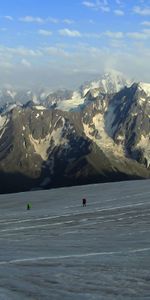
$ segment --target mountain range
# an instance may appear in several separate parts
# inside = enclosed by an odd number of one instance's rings
[[[27,190],[44,189],[55,187],[75,185],[90,183],[135,179],[150,178],[150,84],[141,82],[136,83],[132,80],[126,80],[120,72],[113,72],[105,74],[98,79],[84,84],[75,91],[68,90],[50,91],[41,90],[36,93],[31,91],[17,91],[13,89],[0,89],[0,193],[18,192]]]

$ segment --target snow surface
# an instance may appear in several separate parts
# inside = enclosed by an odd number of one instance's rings
[[[109,93],[119,92],[124,86],[132,86],[130,85],[134,82],[126,79],[122,73],[116,70],[112,69],[108,69],[106,73],[104,75],[103,74],[99,80],[95,80],[90,82],[83,87],[83,91],[82,92],[84,97],[86,95],[89,90],[99,89],[99,91],[95,97],[102,91],[102,92]]]
[[[29,138],[31,143],[34,147],[35,152],[39,155],[40,155],[43,160],[46,160],[48,158],[48,154],[47,151],[50,145],[51,138],[51,134],[46,135],[43,139],[39,138],[41,139],[34,139],[32,135],[30,134],[29,133]]]
[[[102,82],[105,92],[108,93],[110,92],[110,85],[112,85],[115,92],[119,92],[125,85],[129,86],[131,85],[131,81],[130,80],[126,80],[123,74],[120,72],[116,70],[111,69],[109,70],[108,71],[108,72],[104,74]]]
[[[65,111],[69,111],[77,108],[81,105],[84,104],[84,98],[82,98],[79,92],[75,91],[73,94],[73,95],[71,99],[64,100],[57,103],[57,109],[59,109]]]
[[[31,143],[33,146],[36,153],[41,156],[41,157],[45,162],[48,158],[48,150],[50,146],[50,143],[53,139],[54,146],[67,144],[68,142],[68,140],[67,139],[62,137],[63,125],[62,127],[56,128],[56,129],[51,132],[53,133],[48,133],[44,138],[36,139],[31,135],[33,134],[29,134],[29,138]],[[60,117],[59,119],[63,119],[62,120],[64,124],[64,118]],[[57,120],[56,124],[54,125],[54,129],[57,123],[59,121]],[[51,148],[52,150],[52,147]]]
[[[142,107],[143,105],[146,101],[146,99],[141,97],[140,99],[139,97],[139,103]]]
[[[116,145],[112,138],[108,135],[106,131],[104,119],[104,115],[99,113],[93,117],[93,122],[89,125],[88,125],[84,123],[83,124],[85,135],[93,141],[102,149],[103,149],[106,155],[110,153],[111,152],[118,156],[119,157],[124,157],[124,151],[122,145]],[[93,124],[99,136],[99,138],[93,136]],[[123,141],[123,136],[122,139]]]
[[[7,113],[11,111],[18,106],[18,104],[16,103],[12,103],[14,104],[10,104],[6,107],[5,112],[6,113]],[[19,106],[20,106],[21,105],[19,105]]]
[[[115,183],[97,184],[86,186],[75,187],[6,195],[0,195],[0,238],[1,242],[0,253],[0,299],[14,300],[45,299],[89,300],[106,299],[113,300],[150,299],[150,259],[150,180],[135,181]],[[87,197],[87,207],[82,208],[81,201],[83,197]],[[31,202],[32,206],[30,211],[25,210],[27,202]]]
[[[139,84],[139,88],[144,91],[147,95],[149,98],[150,96],[150,83],[148,83],[140,82]]]
[[[38,112],[35,117],[36,118],[38,118],[40,115]]]
[[[14,99],[16,95],[16,92],[14,91],[8,90],[6,91],[9,96]]]
[[[9,121],[9,117],[5,116],[1,116],[0,114],[0,129],[1,133],[0,134],[0,139],[2,137],[6,129],[6,126]]]
[[[8,117],[4,115],[5,116],[1,116],[0,114],[0,129],[2,129],[5,125],[6,127],[7,122],[8,124],[9,118]]]
[[[38,105],[34,106],[35,109],[40,110],[46,110],[46,107],[45,107],[41,105]]]

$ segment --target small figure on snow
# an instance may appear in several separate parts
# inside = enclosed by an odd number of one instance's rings
[[[27,210],[30,210],[31,208],[31,204],[29,203],[27,203]]]
[[[83,207],[86,207],[86,203],[87,201],[85,197],[84,199],[83,197],[82,202]]]

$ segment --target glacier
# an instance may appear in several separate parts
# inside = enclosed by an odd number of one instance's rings
[[[150,180],[145,180],[131,181],[80,186],[22,193],[0,195],[0,238],[1,242],[0,253],[0,299],[14,300],[41,299],[82,299],[109,299],[113,300],[120,299],[150,299],[150,264],[149,260],[150,250]],[[85,196],[87,200],[87,207],[82,207],[82,200]],[[31,203],[31,210],[26,211],[27,202]]]

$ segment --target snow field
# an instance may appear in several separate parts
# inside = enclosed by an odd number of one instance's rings
[[[149,260],[150,250],[150,195],[149,180],[138,181],[90,185],[77,187],[63,188],[46,191],[38,191],[6,195],[0,195],[0,241],[1,245],[0,252],[0,299],[81,299],[150,299],[149,274],[150,264]],[[85,196],[87,200],[87,207],[82,208],[82,200]],[[31,211],[26,211],[26,202],[32,203]]]

